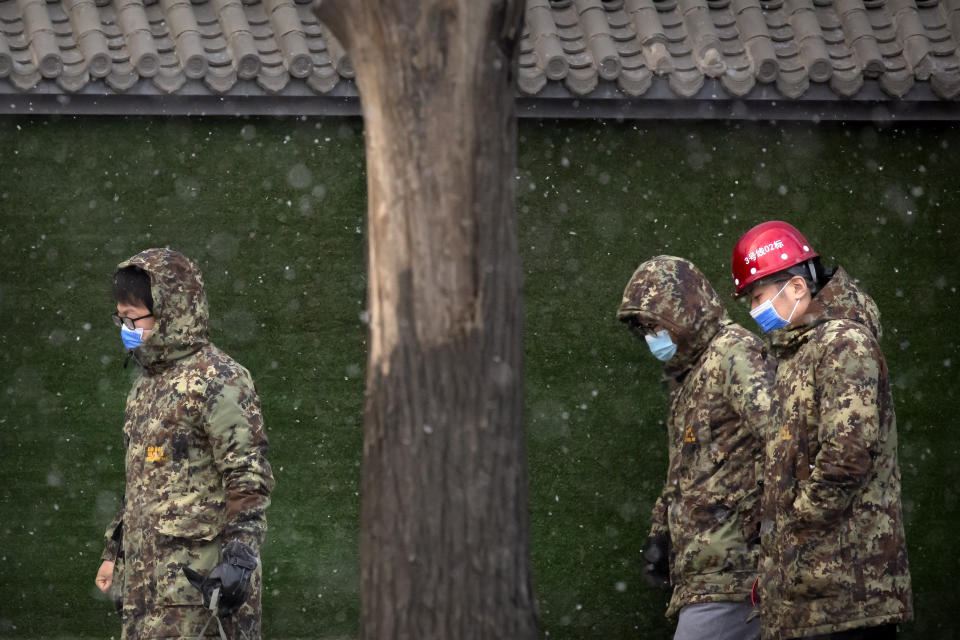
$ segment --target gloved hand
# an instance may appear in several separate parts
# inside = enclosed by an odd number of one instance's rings
[[[642,570],[642,574],[646,582],[652,587],[668,591],[672,589],[670,581],[670,558],[672,550],[669,533],[661,533],[648,538],[642,553],[645,564]]]
[[[249,546],[239,541],[233,541],[226,544],[221,552],[221,562],[217,565],[205,576],[184,565],[183,570],[190,583],[200,591],[203,597],[204,606],[209,607],[215,590],[219,588],[217,607],[219,615],[226,615],[234,612],[244,604],[249,596],[251,575],[258,565],[258,558]]]

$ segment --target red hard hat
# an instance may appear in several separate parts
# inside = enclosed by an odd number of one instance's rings
[[[755,226],[744,234],[735,245],[732,255],[731,264],[735,287],[735,298],[743,294],[745,288],[754,282],[772,274],[803,262],[818,255],[799,231],[790,224],[780,221],[768,221]]]

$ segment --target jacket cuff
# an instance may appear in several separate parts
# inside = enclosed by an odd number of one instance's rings
[[[106,546],[103,551],[101,555],[101,560],[104,561],[116,562],[119,551],[119,544],[114,541],[110,541]]]
[[[228,529],[224,533],[222,546],[225,547],[233,542],[238,542],[244,544],[256,554],[259,555],[262,540],[263,536],[252,532],[240,529]]]
[[[660,536],[669,536],[669,529],[667,525],[660,523],[652,523],[650,531],[648,535],[648,539],[653,538]]]

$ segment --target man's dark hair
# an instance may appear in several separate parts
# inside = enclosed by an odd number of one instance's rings
[[[136,305],[141,304],[147,308],[152,314],[153,310],[153,301],[151,291],[151,282],[149,274],[140,267],[131,265],[118,270],[115,274],[112,286],[113,296],[117,302]]]
[[[822,266],[819,256],[808,260],[773,274],[760,280],[756,284],[773,284],[778,286],[796,276],[804,277],[813,298],[833,276],[836,269]]]

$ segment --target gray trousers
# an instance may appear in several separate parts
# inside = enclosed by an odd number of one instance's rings
[[[710,602],[687,605],[680,610],[678,623],[673,640],[757,640],[760,636],[760,621],[758,616],[748,623],[745,618],[755,609],[750,603],[730,602]]]

